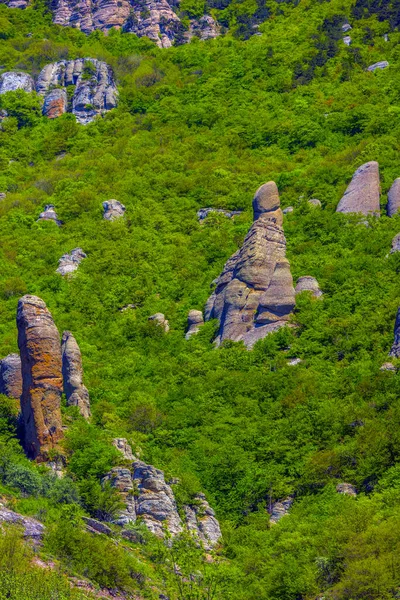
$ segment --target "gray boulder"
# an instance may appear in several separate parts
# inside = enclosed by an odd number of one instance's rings
[[[12,71],[3,73],[0,77],[0,95],[10,91],[15,91],[21,89],[29,93],[34,90],[34,83],[32,78],[29,74],[22,72],[16,72]]]
[[[318,199],[310,199],[309,201],[308,199],[308,204],[314,207],[321,207],[322,205],[320,200]]]
[[[284,215],[291,213],[294,211],[294,207],[292,206],[288,206],[290,207],[287,207],[282,211]]]
[[[337,207],[336,212],[349,213],[361,213],[364,215],[372,215],[379,216],[380,212],[380,190],[379,167],[378,162],[372,161],[364,164],[356,170],[350,183]]]
[[[64,254],[59,260],[59,265],[56,272],[63,276],[70,275],[75,272],[78,268],[83,259],[87,258],[87,256],[81,248],[75,248],[69,253]]]
[[[286,242],[282,227],[283,216],[280,206],[278,191],[275,182],[269,182],[258,189],[253,200],[254,222],[247,235],[241,248],[228,259],[222,273],[215,281],[216,286],[206,305],[205,314],[205,321],[215,318],[221,323],[216,342],[217,346],[225,340],[242,341],[250,348],[258,340],[287,323],[295,304],[293,284],[289,263],[286,257]]]
[[[86,387],[83,383],[83,369],[80,349],[77,342],[72,333],[68,331],[64,331],[62,338],[61,351],[62,349],[62,368],[64,391],[68,406],[77,406],[82,416],[87,419],[91,416],[90,407],[90,400],[88,391]]]
[[[166,319],[163,313],[155,313],[155,314],[148,317],[149,322],[150,321],[154,321],[157,325],[163,329],[166,334],[169,330],[169,323]]]
[[[388,193],[387,215],[390,217],[394,216],[399,211],[400,207],[400,178],[397,178],[393,183]]]
[[[0,201],[5,200],[7,195],[5,192],[0,192]]]
[[[395,358],[400,358],[400,307],[397,312],[394,330],[394,342],[391,349],[389,353],[389,356]]]
[[[375,63],[367,68],[367,72],[368,71],[372,72],[378,69],[383,69],[389,66],[389,63],[386,61],[381,61],[376,63]]]
[[[54,205],[50,204],[46,205],[44,211],[40,213],[39,217],[37,221],[52,221],[58,225],[56,226],[61,226],[62,222],[58,220],[57,213],[56,213]]]
[[[355,497],[357,496],[357,492],[356,488],[352,484],[346,483],[338,483],[336,487],[336,491],[341,494]]]
[[[400,234],[398,234],[393,238],[392,243],[392,247],[390,253],[391,254],[395,253],[400,251]]]
[[[294,500],[293,497],[290,496],[286,498],[273,503],[270,510],[270,523],[275,524],[283,517],[288,514],[292,505]]]
[[[0,393],[4,394],[9,397],[19,399],[22,393],[22,375],[20,354],[12,353],[7,356],[0,361]]]
[[[198,210],[197,215],[199,221],[201,222],[208,217],[208,215],[212,213],[221,214],[229,218],[233,218],[235,216],[239,215],[243,212],[241,211],[228,211],[223,209],[209,208],[203,208]]]
[[[352,39],[350,36],[344,36],[343,39],[343,41],[346,46],[350,46]]]
[[[126,210],[125,206],[117,200],[113,199],[112,200],[104,201],[102,205],[103,205],[103,217],[105,220],[112,221],[117,219],[123,217]]]
[[[296,295],[304,291],[310,291],[314,297],[321,297],[323,294],[320,289],[318,281],[314,277],[310,276],[301,276],[297,281],[295,291]]]
[[[0,524],[2,523],[21,526],[23,529],[23,534],[24,538],[28,539],[35,543],[40,543],[45,532],[45,526],[34,518],[24,516],[11,510],[7,509],[2,505],[0,503]]]
[[[185,337],[187,341],[191,336],[196,334],[204,323],[203,315],[202,311],[196,310],[190,310],[188,316],[188,328]]]

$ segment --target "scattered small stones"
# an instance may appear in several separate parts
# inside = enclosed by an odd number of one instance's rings
[[[320,289],[318,281],[314,277],[310,276],[301,276],[297,281],[295,291],[296,295],[304,291],[310,291],[314,297],[320,297],[324,294]]]
[[[61,226],[62,222],[58,219],[55,209],[54,205],[50,204],[46,205],[44,210],[40,215],[38,221],[51,221],[56,222],[57,226]]]
[[[394,216],[400,209],[400,178],[396,178],[391,187],[388,193],[387,215],[390,217]]]
[[[190,337],[198,332],[200,328],[204,323],[203,313],[199,310],[190,310],[188,316],[188,328],[185,337],[186,340],[190,339]]]
[[[386,61],[381,61],[367,67],[367,71],[368,71],[372,72],[378,69],[383,69],[389,66],[389,63]]]
[[[276,524],[283,516],[287,515],[292,505],[294,500],[292,496],[288,496],[288,497],[282,500],[273,503],[271,507],[270,514],[270,524]]]
[[[356,488],[352,484],[343,482],[344,483],[341,483],[337,484],[336,489],[337,492],[344,495],[348,495],[353,497],[357,497],[357,492]]]
[[[0,393],[4,394],[9,397],[19,399],[22,393],[22,381],[21,362],[20,355],[16,353],[11,353],[0,361]]]
[[[6,193],[2,192],[0,194],[0,201],[5,200],[6,196]]]
[[[380,212],[380,190],[379,167],[377,161],[371,161],[359,167],[355,172],[350,183],[347,188],[337,207],[336,212],[349,213],[360,213],[366,216],[370,215],[379,216]]]
[[[59,265],[56,272],[62,275],[62,276],[69,275],[75,272],[78,268],[83,259],[88,258],[84,251],[80,248],[75,248],[69,253],[64,254],[59,260]]]
[[[164,314],[162,313],[155,313],[155,314],[148,317],[148,321],[153,321],[164,330],[166,334],[169,330],[169,323],[167,319],[166,321]]]
[[[104,211],[103,218],[106,220],[112,221],[117,219],[123,217],[126,210],[125,206],[117,200],[113,199],[112,200],[104,201],[103,206]]]
[[[198,210],[197,215],[198,218],[200,222],[207,218],[210,213],[214,213],[221,214],[229,218],[233,218],[235,216],[239,215],[243,212],[241,211],[228,211],[223,209],[209,208],[203,208]]]

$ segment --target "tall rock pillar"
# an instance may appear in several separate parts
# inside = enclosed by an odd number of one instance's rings
[[[24,434],[24,446],[28,456],[42,461],[47,459],[49,451],[57,446],[58,441],[63,437],[60,404],[63,384],[62,379],[62,366],[60,336],[52,317],[43,300],[35,296],[26,295],[19,300],[17,311],[18,343],[20,351],[22,372],[22,387],[21,406]]]
[[[90,417],[90,402],[88,390],[83,383],[83,372],[81,354],[77,341],[71,332],[65,331],[62,337],[62,371],[64,383],[64,392],[69,406],[77,406],[82,416],[87,419]]]

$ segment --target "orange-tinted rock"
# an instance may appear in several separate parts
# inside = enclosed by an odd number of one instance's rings
[[[59,117],[67,111],[67,94],[65,89],[56,88],[50,91],[46,96],[44,101],[43,110],[43,114],[49,118],[53,119]]]
[[[60,402],[63,386],[60,336],[52,317],[43,300],[35,296],[26,295],[19,300],[17,312],[18,342],[21,357],[22,377],[23,386],[21,400],[21,407],[24,436],[23,443],[28,456],[42,460],[46,460],[51,449],[55,448],[63,435],[61,417]]]

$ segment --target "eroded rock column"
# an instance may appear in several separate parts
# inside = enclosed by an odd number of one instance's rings
[[[63,436],[60,405],[62,390],[62,367],[60,337],[51,315],[44,301],[35,296],[26,295],[19,300],[17,311],[18,343],[20,351],[22,374],[22,384],[21,407],[24,434],[23,443],[28,456],[41,460],[47,460],[49,451],[55,448]]]
[[[64,386],[64,392],[69,406],[77,406],[81,414],[84,418],[88,419],[91,415],[89,394],[87,389],[83,382],[83,374],[82,361],[80,349],[76,340],[71,332],[65,331],[62,337],[62,371]]]

